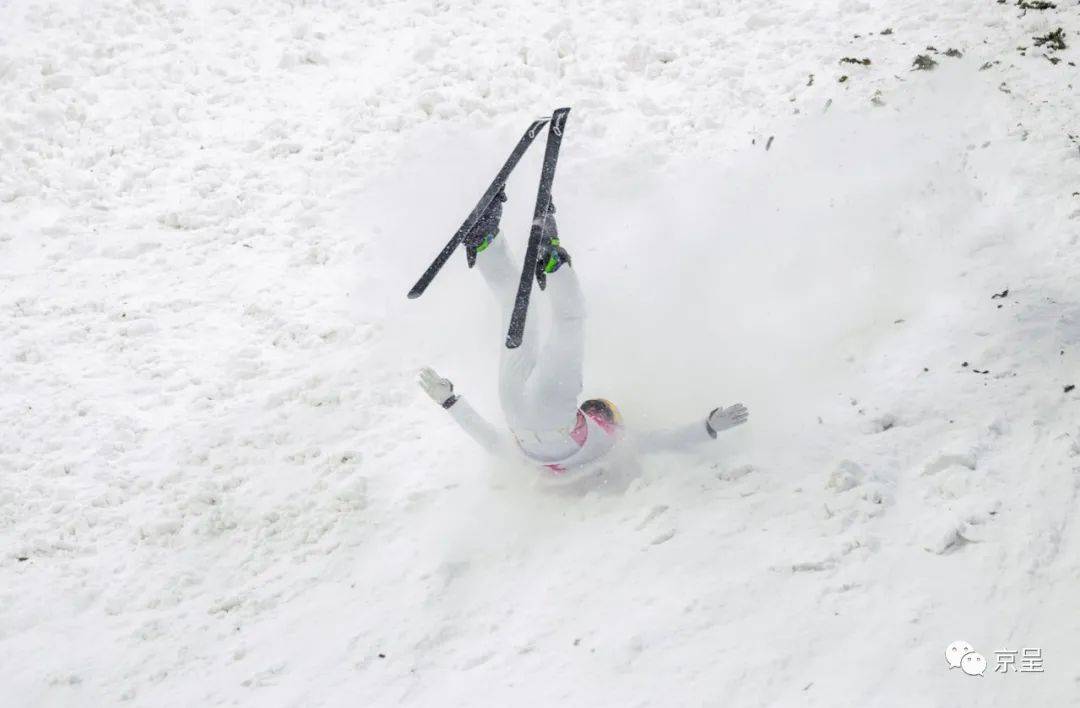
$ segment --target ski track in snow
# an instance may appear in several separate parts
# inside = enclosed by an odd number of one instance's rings
[[[1080,262],[1080,151],[1075,106],[1080,13],[1072,1],[1042,12],[994,2],[675,3],[221,2],[0,2],[0,658],[3,706],[395,705],[1078,706],[1080,652],[1077,398],[1080,301],[1071,285]],[[739,399],[751,407],[751,424],[694,454],[646,460],[619,485],[559,493],[530,484],[531,471],[494,466],[415,389],[415,369],[430,363],[494,415],[493,367],[501,339],[486,292],[456,259],[417,303],[403,295],[477,197],[525,123],[559,104],[573,106],[555,188],[563,235],[587,286],[591,313],[586,392],[610,395],[635,425],[672,423]],[[944,646],[960,638],[988,656],[1000,648],[1042,647],[1046,673],[968,677],[945,670]],[[534,147],[511,181],[505,236],[523,244],[541,150]],[[1068,48],[1051,51],[1031,39],[1063,26]],[[932,72],[910,70],[919,53],[939,62]]]

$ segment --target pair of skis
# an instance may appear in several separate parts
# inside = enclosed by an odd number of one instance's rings
[[[548,124],[548,133],[535,210],[523,267],[506,341],[507,348],[517,348],[522,342],[524,329],[540,245],[546,231],[550,209],[552,184],[569,108],[559,108],[547,119],[538,120],[531,124],[468,217],[409,292],[408,297],[413,300],[421,295],[458,247],[475,227],[479,220],[503,188],[510,174],[544,125]]]

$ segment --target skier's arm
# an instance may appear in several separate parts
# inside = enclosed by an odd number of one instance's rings
[[[727,408],[721,407],[715,409],[702,421],[674,428],[651,431],[637,436],[637,448],[644,453],[679,451],[716,438],[719,432],[745,423],[748,418],[748,411],[743,404],[736,404]]]
[[[502,456],[510,456],[513,449],[508,435],[501,433],[492,425],[477,413],[473,407],[462,397],[453,393],[453,384],[447,379],[442,378],[431,368],[423,368],[419,376],[419,383],[426,393],[437,403],[449,412],[451,416],[472,439],[493,455]]]

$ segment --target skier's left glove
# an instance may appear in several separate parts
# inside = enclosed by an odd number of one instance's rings
[[[459,398],[453,392],[453,385],[451,381],[441,377],[432,368],[424,367],[419,374],[418,382],[423,390],[438,404],[448,410]]]
[[[742,424],[747,421],[749,413],[747,408],[743,404],[739,403],[726,408],[722,407],[714,409],[709,415],[706,420],[706,427],[707,431],[712,438],[716,437],[717,433],[734,427]]]

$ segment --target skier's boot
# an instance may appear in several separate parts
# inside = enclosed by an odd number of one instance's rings
[[[477,222],[473,229],[464,239],[464,243],[468,267],[473,268],[478,253],[483,251],[491,244],[498,234],[503,209],[502,205],[507,199],[505,191],[501,189]]]
[[[546,289],[546,276],[556,271],[564,265],[572,266],[570,255],[560,244],[555,216],[555,207],[553,202],[549,202],[548,210],[545,221],[543,235],[541,239],[536,266],[536,279],[541,290]]]

